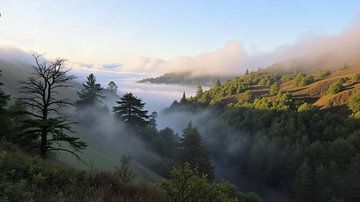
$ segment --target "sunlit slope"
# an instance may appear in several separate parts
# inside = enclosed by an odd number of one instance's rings
[[[302,100],[306,102],[311,103],[323,109],[336,108],[341,108],[345,109],[349,101],[350,96],[355,92],[360,89],[360,82],[354,82],[352,79],[353,75],[360,72],[360,65],[356,65],[345,68],[341,68],[331,71],[331,75],[327,76],[323,78],[319,78],[319,70],[311,71],[307,71],[306,73],[315,77],[315,81],[308,85],[301,87],[295,87],[293,80],[287,81],[281,81],[280,86],[280,92],[288,92],[292,94],[295,99]],[[270,86],[264,85],[253,85],[248,87],[248,89],[254,97],[269,96]],[[328,93],[329,86],[334,82],[335,82],[342,78],[343,78],[347,81],[343,85],[345,89],[333,95]],[[235,103],[239,101],[244,95],[244,93],[241,93],[230,96],[226,96],[220,101],[224,104]]]

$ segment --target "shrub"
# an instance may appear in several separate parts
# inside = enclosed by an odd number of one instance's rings
[[[279,84],[275,83],[276,84],[271,85],[270,90],[270,95],[277,95],[279,91]]]
[[[300,105],[298,109],[298,112],[302,112],[309,111],[315,108],[312,104],[307,103],[303,103],[305,104]]]
[[[294,81],[294,86],[297,87],[302,87],[310,84],[314,82],[314,77],[312,75],[308,76],[308,75],[301,73],[299,73],[295,76]]]
[[[162,182],[161,186],[167,191],[169,197],[169,201],[215,201],[234,202],[239,201],[238,198],[234,197],[235,193],[235,187],[228,182],[227,181],[223,181],[219,183],[213,183],[208,181],[206,175],[201,175],[196,168],[192,168],[192,166],[188,163],[183,164],[185,165],[174,168],[171,172],[171,179]]]
[[[349,101],[349,105],[348,105],[350,109],[351,109],[353,113],[357,113],[360,112],[360,91],[358,92],[357,92],[353,95],[351,96]]]
[[[321,71],[320,76],[321,79],[326,77],[332,74],[331,73],[329,70],[324,70],[326,71]]]
[[[353,75],[352,80],[354,82],[360,82],[360,73],[357,73]]]
[[[328,91],[329,94],[333,94],[332,95],[337,93],[343,90],[344,89],[343,82],[342,80],[337,80],[339,81],[334,82],[331,84],[330,85]]]

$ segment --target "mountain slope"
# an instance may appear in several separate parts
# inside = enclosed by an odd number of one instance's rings
[[[91,138],[86,131],[77,133],[73,135],[78,137],[82,140],[90,144],[86,150],[82,151],[79,156],[86,162],[84,163],[80,162],[74,157],[70,155],[63,153],[59,153],[59,160],[67,164],[83,169],[88,169],[92,168],[104,170],[112,169],[116,166],[119,165],[120,161],[121,154],[118,153],[115,155],[104,151],[94,143],[95,141],[91,139]],[[20,82],[28,77],[31,71],[31,66],[27,65],[11,63],[0,60],[0,68],[2,76],[0,78],[2,83],[4,83],[3,89],[10,95],[11,95],[12,101],[19,97],[19,92]],[[150,169],[135,160],[133,160],[132,166],[136,173],[139,180],[157,181],[162,178]],[[59,96],[68,99],[73,102],[78,99],[77,92],[82,85],[76,82],[72,82],[73,89],[71,88],[60,90]]]

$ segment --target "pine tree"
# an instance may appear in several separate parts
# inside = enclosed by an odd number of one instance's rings
[[[196,97],[199,98],[203,95],[203,90],[200,84],[197,86],[196,93]]]
[[[94,106],[96,104],[100,102],[100,98],[101,98],[105,97],[101,95],[102,90],[103,90],[100,84],[98,83],[96,83],[96,79],[94,75],[92,74],[91,74],[87,77],[87,81],[84,83],[83,84],[83,88],[79,93],[78,91],[78,95],[80,99],[76,103],[78,107],[90,106]]]
[[[55,151],[63,151],[68,152],[78,157],[77,152],[86,148],[86,144],[80,141],[78,137],[73,137],[68,134],[72,132],[71,127],[72,122],[62,115],[60,109],[71,104],[65,99],[61,99],[56,96],[59,88],[65,88],[72,87],[67,83],[76,77],[67,75],[68,71],[64,67],[65,59],[58,59],[53,62],[40,62],[39,60],[40,56],[34,56],[36,64],[34,67],[34,71],[31,77],[21,83],[21,92],[23,96],[21,100],[29,110],[22,112],[31,118],[24,120],[23,127],[23,131],[19,136],[19,140],[26,149],[39,152],[42,158],[47,158],[48,152]]]
[[[180,104],[186,104],[187,102],[186,95],[184,91],[181,99],[180,102]]]
[[[200,173],[205,174],[209,180],[214,180],[214,171],[209,158],[209,153],[203,145],[202,139],[197,129],[191,126],[191,121],[186,129],[185,127],[183,136],[180,141],[177,153],[177,163],[181,165],[187,162],[198,169]]]
[[[142,100],[136,97],[131,93],[127,93],[122,96],[119,101],[117,101],[118,106],[113,107],[113,111],[116,117],[122,120],[127,123],[131,126],[137,128],[142,128],[148,125],[148,114],[147,116],[148,111],[144,110],[143,110],[145,103],[142,102]]]
[[[249,73],[249,70],[247,68],[245,74],[246,75],[250,74]]]

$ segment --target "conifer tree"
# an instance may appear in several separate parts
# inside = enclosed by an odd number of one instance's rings
[[[187,102],[186,95],[184,91],[181,99],[180,102],[180,104],[186,104]]]
[[[147,116],[148,111],[144,110],[143,110],[145,103],[143,103],[141,99],[138,98],[131,93],[126,93],[121,97],[119,101],[117,101],[118,106],[113,107],[113,111],[116,117],[122,120],[127,123],[131,126],[137,128],[142,128],[148,125],[148,114]]]
[[[100,84],[96,82],[96,79],[94,75],[92,74],[90,74],[87,78],[86,82],[84,83],[83,84],[83,89],[79,92],[78,93],[79,98],[80,98],[76,103],[78,107],[90,106],[94,106],[96,104],[102,101],[99,99],[105,97],[101,95],[102,90],[103,90]]]
[[[177,153],[177,163],[181,165],[187,162],[198,169],[200,173],[205,174],[209,180],[214,180],[214,171],[210,161],[209,154],[205,147],[203,145],[202,139],[197,129],[192,126],[191,121],[186,129],[185,128],[183,132],[183,136],[180,141]]]

